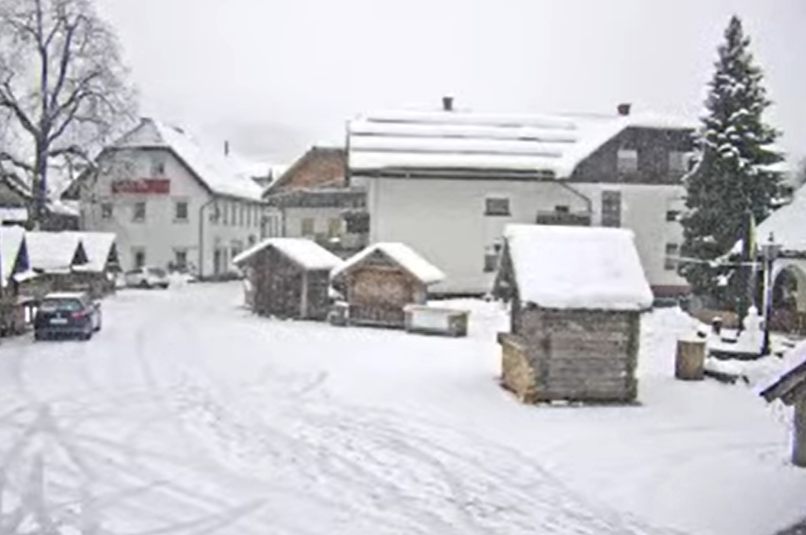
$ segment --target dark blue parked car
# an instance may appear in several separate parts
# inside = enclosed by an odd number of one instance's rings
[[[100,303],[93,300],[87,293],[56,293],[48,294],[41,302],[36,313],[34,321],[34,335],[36,340],[59,337],[77,337],[83,340],[89,340],[93,334],[101,329],[101,312]]]

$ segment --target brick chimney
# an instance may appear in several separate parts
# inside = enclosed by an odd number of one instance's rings
[[[451,96],[443,96],[442,100],[443,106],[443,110],[448,112],[453,111],[453,104],[454,98]]]
[[[631,111],[631,108],[632,104],[630,103],[622,103],[617,106],[618,115],[623,116],[629,116]]]

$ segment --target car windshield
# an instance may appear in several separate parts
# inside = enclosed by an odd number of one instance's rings
[[[149,273],[153,275],[158,277],[162,277],[166,276],[166,271],[160,268],[149,268]]]
[[[80,300],[73,298],[51,298],[41,301],[40,309],[45,312],[64,311],[68,311],[72,312],[81,310],[83,306]]]

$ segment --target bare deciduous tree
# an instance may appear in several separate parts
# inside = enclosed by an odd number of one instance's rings
[[[95,12],[90,0],[0,0],[0,119],[7,118],[10,131],[5,132],[6,142],[0,145],[0,166],[10,166],[30,177],[36,201],[31,214],[36,222],[41,219],[48,189],[48,167],[55,162],[70,164],[75,158],[90,162],[91,153],[134,118],[134,92],[127,83],[127,72],[122,62],[118,42],[112,30]]]

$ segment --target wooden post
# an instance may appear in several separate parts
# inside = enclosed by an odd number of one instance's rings
[[[794,426],[792,453],[792,462],[795,466],[806,468],[806,397],[800,399],[795,403]]]
[[[696,340],[678,340],[675,367],[675,376],[678,380],[697,381],[704,379],[704,366],[706,349],[706,345],[704,341]]]

